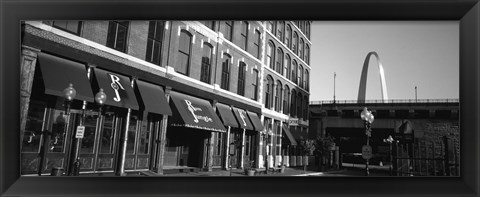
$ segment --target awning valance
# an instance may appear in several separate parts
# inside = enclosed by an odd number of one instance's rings
[[[144,110],[146,111],[158,114],[170,115],[173,113],[172,112],[166,99],[165,94],[162,87],[160,86],[145,82],[140,80],[136,80],[136,84],[138,88],[140,95],[142,102],[143,100]]]
[[[220,116],[224,125],[226,126],[235,127],[239,127],[230,107],[230,106],[221,103],[217,103],[216,106],[217,111]]]
[[[291,145],[296,146],[297,144],[297,143],[294,137],[290,131],[288,127],[283,126],[283,128],[282,126],[283,133],[290,142]]]
[[[108,98],[104,104],[118,107],[127,108],[138,110],[139,108],[136,97],[129,78],[125,76],[98,68],[95,68],[94,71],[98,86],[103,89]]]
[[[68,87],[71,83],[76,91],[76,95],[75,99],[78,100],[93,102],[94,98],[92,92],[91,85],[87,75],[87,70],[85,65],[72,61],[66,59],[43,53],[38,53],[38,57],[37,61],[40,66],[41,71],[45,87],[45,94],[55,95],[64,98],[63,90]]]
[[[234,107],[233,106],[233,110],[238,123],[239,123],[239,127],[242,128],[249,130],[254,130],[254,128],[248,117],[247,112],[246,114],[245,110]]]
[[[248,116],[253,124],[255,130],[261,132],[264,130],[264,127],[260,120],[260,119],[257,114],[253,112],[247,111]]]
[[[173,110],[173,115],[168,121],[170,126],[181,126],[198,129],[221,132],[225,132],[226,130],[221,121],[219,117],[215,114],[211,105],[208,101],[180,93],[172,91],[170,94],[172,102],[170,104]]]

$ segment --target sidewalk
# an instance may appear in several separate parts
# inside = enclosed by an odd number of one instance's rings
[[[255,174],[255,176],[321,176],[329,173],[336,172],[338,173],[342,171],[342,170],[329,171],[325,172],[319,172],[314,169],[314,167],[309,167],[305,172],[303,168],[304,167],[287,167],[284,172],[284,173],[277,172],[273,173],[274,172],[268,172],[268,174],[265,174],[265,172],[260,172]],[[243,169],[232,169],[232,171],[228,170],[214,169],[210,172],[203,171],[195,172],[188,172],[176,173],[161,175],[162,176],[247,176],[244,171]]]

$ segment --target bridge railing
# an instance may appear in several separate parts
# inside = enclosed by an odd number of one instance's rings
[[[314,101],[310,101],[311,106],[312,105],[333,104],[345,104],[370,103],[458,103],[460,99],[394,99],[384,100],[378,99],[380,100],[366,100],[362,102],[358,102],[358,100],[332,100]]]

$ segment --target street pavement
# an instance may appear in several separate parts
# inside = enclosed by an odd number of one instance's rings
[[[309,166],[305,171],[303,167],[287,167],[283,173],[277,172],[269,172],[266,174],[263,172],[256,173],[255,176],[365,176],[365,165],[360,165],[358,164],[354,167],[346,165],[347,166],[340,169],[331,169],[320,172],[318,171],[316,166]],[[241,169],[224,170],[218,169],[214,169],[210,172],[206,171],[188,172],[169,173],[161,176],[246,176],[245,172]],[[370,170],[370,176],[389,176],[388,167],[380,166],[369,166]]]

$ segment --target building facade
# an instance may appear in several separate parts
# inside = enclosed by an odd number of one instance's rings
[[[287,164],[290,156],[294,156],[296,141],[308,132],[309,65],[311,41],[310,43],[310,21],[26,21],[22,25],[21,94],[21,144],[22,174],[47,174],[54,168],[64,168],[67,174],[84,173],[114,173],[121,176],[129,172],[150,171],[162,174],[167,170],[183,167],[211,170],[215,168],[228,169],[230,165],[241,169],[246,162],[253,162],[256,168],[270,167]]]

